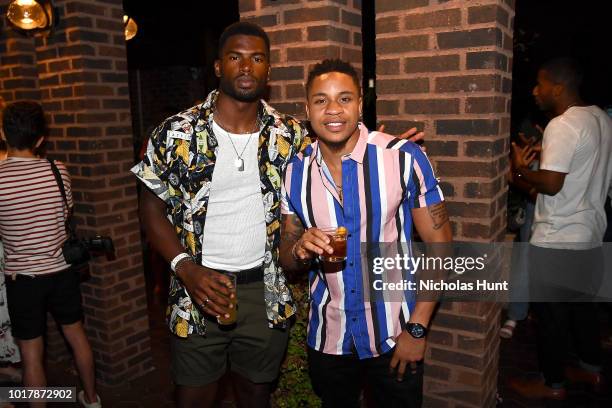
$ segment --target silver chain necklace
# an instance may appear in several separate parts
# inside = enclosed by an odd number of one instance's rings
[[[223,123],[219,121],[217,116],[215,120],[219,126],[225,133],[230,142],[237,157],[236,157],[234,161],[234,165],[240,172],[244,171],[244,159],[242,158],[249,144],[252,137],[256,132],[259,127],[258,124],[260,120],[256,119],[255,124],[254,131],[250,133],[247,141],[241,153],[239,154],[231,137],[223,125]],[[218,114],[215,110],[216,112],[218,117]]]

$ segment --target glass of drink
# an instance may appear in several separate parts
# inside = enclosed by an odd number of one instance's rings
[[[338,226],[339,227],[319,228],[322,232],[329,236],[330,240],[329,244],[333,249],[333,253],[331,254],[324,253],[321,257],[324,262],[342,262],[346,260],[347,256],[347,229],[342,226]]]
[[[228,310],[229,317],[227,318],[222,314],[217,320],[220,325],[230,325],[236,323],[237,317],[237,296],[236,292],[237,282],[237,277],[236,273],[227,272],[222,274],[228,277],[231,283],[230,293],[233,293],[234,297],[227,299],[233,307]]]

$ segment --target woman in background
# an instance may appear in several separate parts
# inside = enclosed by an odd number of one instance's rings
[[[22,379],[21,370],[13,365],[20,362],[20,356],[18,348],[12,336],[9,316],[6,301],[6,290],[3,270],[4,266],[4,252],[2,243],[0,240],[0,383],[21,383]],[[0,133],[0,161],[4,160],[7,155],[6,145]],[[9,408],[15,406],[0,399],[0,408]],[[0,118],[1,116],[1,108],[0,110]]]
[[[8,148],[8,158],[0,163],[0,215],[0,235],[3,241],[6,259],[4,271],[12,333],[19,347],[24,370],[23,383],[25,387],[46,387],[47,381],[44,364],[44,336],[47,323],[47,312],[51,312],[70,346],[83,386],[77,397],[80,404],[88,408],[101,408],[101,401],[96,392],[94,363],[93,354],[82,323],[83,315],[78,272],[72,269],[63,256],[62,247],[67,238],[65,222],[72,206],[70,177],[66,168],[62,163],[41,158],[36,154],[48,134],[42,107],[35,101],[20,101],[8,105],[3,109],[2,122],[3,136]],[[65,203],[54,173],[54,167],[58,171],[66,193]],[[29,406],[44,407],[46,402],[32,401]]]

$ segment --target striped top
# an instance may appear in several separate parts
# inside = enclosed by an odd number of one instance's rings
[[[342,190],[343,202],[341,203],[316,142],[309,146],[288,164],[284,180],[282,208],[283,214],[297,214],[307,228],[344,225],[348,230],[347,243],[347,258],[344,271],[334,273],[322,273],[317,266],[309,272],[310,294],[310,308],[307,343],[312,348],[323,353],[341,355],[356,352],[360,359],[378,356],[391,350],[395,345],[394,338],[401,333],[414,307],[414,296],[407,292],[400,294],[401,301],[375,301],[364,296],[364,278],[371,283],[376,278],[368,266],[362,264],[360,243],[399,242],[411,243],[412,225],[411,209],[432,205],[442,201],[443,197],[429,160],[417,145],[379,132],[370,132],[360,123],[360,136],[353,151],[342,158]]]
[[[45,159],[8,157],[8,159],[0,163],[0,238],[4,244],[6,263],[4,273],[8,275],[13,274],[36,275],[60,271],[70,266],[63,260],[62,245],[66,240],[65,221],[67,213],[61,194],[49,162]],[[71,184],[68,171],[62,163],[56,162],[63,179],[69,206],[72,206]]]

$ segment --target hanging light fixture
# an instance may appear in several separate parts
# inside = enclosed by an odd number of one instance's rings
[[[25,33],[45,32],[49,32],[57,22],[55,12],[52,4],[50,0],[14,0],[8,5],[7,18],[11,25],[18,31]]]
[[[127,15],[124,15],[123,18],[124,28],[124,32],[126,41],[128,41],[135,37],[137,33],[138,29],[138,27],[136,23],[132,18]]]

